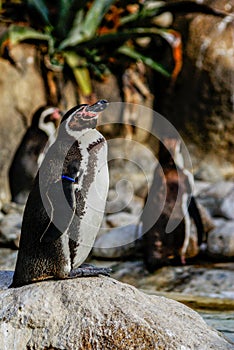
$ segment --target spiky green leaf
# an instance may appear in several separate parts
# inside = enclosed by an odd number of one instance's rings
[[[70,31],[73,26],[75,17],[77,12],[84,8],[88,0],[78,0],[80,1],[74,0],[57,0],[56,3],[56,15],[50,16],[52,25],[53,25],[55,37],[56,36],[59,42],[66,38],[67,35]]]
[[[149,57],[145,56],[141,54],[135,50],[125,45],[123,46],[121,46],[117,51],[120,53],[136,60],[140,60],[145,64],[153,69],[157,71],[165,76],[170,77],[171,75],[169,72],[158,63]]]
[[[106,12],[107,12],[111,5],[115,0],[108,0],[102,1],[98,0],[94,0],[91,7],[85,17],[84,10],[79,10],[74,21],[74,24],[66,39],[59,45],[59,49],[63,49],[67,47],[73,47],[83,42],[91,39],[94,37],[98,27],[100,24]]]
[[[27,5],[31,12],[35,16],[39,16],[39,18],[43,21],[45,25],[49,25],[51,24],[49,18],[49,11],[45,1],[43,0],[26,0]],[[38,18],[37,19],[38,21]]]
[[[92,92],[92,85],[90,76],[86,61],[78,55],[73,51],[69,51],[71,52],[65,52],[64,55],[66,59],[66,63],[69,65],[72,70],[77,83],[83,95],[86,96],[90,95]]]
[[[156,1],[152,2],[152,0],[149,4],[148,2],[143,3],[143,6],[141,7],[139,11],[130,14],[126,16],[120,18],[120,22],[122,26],[123,25],[130,23],[135,25],[142,26],[142,21],[143,23],[146,19],[150,24],[149,19],[156,16],[160,13],[160,8],[161,8],[165,5],[165,1]]]
[[[44,34],[33,29],[28,27],[13,25],[11,25],[6,32],[5,32],[3,37],[1,37],[0,44],[7,39],[9,39],[10,43],[13,45],[17,44],[26,40],[31,40],[36,42],[43,41],[47,42],[51,52],[52,49],[53,51],[53,38],[48,34]]]
[[[15,26],[17,27],[12,27],[12,29],[10,31],[10,39],[13,44],[15,44],[22,41],[28,40],[32,40],[45,41],[49,42],[51,39],[50,35],[42,33],[39,32],[33,29],[25,27],[19,27]]]
[[[148,37],[154,35],[159,35],[163,37],[165,30],[166,29],[152,28],[146,28],[138,27],[140,28],[135,27],[137,28],[131,28],[131,29],[118,32],[115,32],[101,35],[90,40],[85,42],[85,48],[89,48],[90,49],[94,47],[96,48],[100,45],[112,44],[114,43],[116,48],[117,48],[130,39],[134,39],[142,37]],[[82,48],[82,44],[80,44],[76,49]]]

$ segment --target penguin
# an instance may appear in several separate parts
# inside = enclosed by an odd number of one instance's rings
[[[152,272],[161,266],[170,264],[172,261],[186,264],[185,258],[191,236],[191,225],[192,219],[196,226],[197,238],[197,246],[201,245],[204,233],[203,225],[199,210],[195,199],[192,193],[192,175],[188,170],[184,169],[183,158],[180,147],[180,141],[175,138],[165,138],[159,144],[158,160],[159,162],[155,169],[153,181],[148,194],[143,212],[141,217],[143,234],[142,239],[142,247],[145,264],[149,272]]]
[[[64,115],[58,130],[57,138],[48,150],[36,176],[33,187],[29,195],[24,211],[19,250],[13,280],[11,287],[19,287],[23,285],[48,279],[62,279],[103,274],[109,275],[111,269],[99,268],[83,264],[90,252],[103,218],[109,185],[109,178],[107,160],[107,143],[103,136],[96,128],[98,115],[108,106],[107,100],[100,100],[93,105],[83,104],[72,108]]]
[[[32,187],[33,182],[40,164],[48,147],[54,142],[56,130],[61,119],[61,113],[59,109],[55,107],[43,106],[37,109],[32,118],[31,124],[24,135],[16,151],[9,169],[9,183],[11,195],[11,200],[19,204],[25,204],[29,193]]]

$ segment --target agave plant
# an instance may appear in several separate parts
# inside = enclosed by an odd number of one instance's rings
[[[79,95],[87,99],[92,95],[91,75],[102,78],[111,71],[116,63],[122,62],[126,67],[130,61],[140,61],[151,68],[168,77],[176,78],[181,68],[182,62],[181,36],[170,28],[164,28],[159,26],[155,18],[163,13],[171,10],[177,12],[178,6],[161,1],[133,0],[128,2],[121,0],[56,0],[10,0],[0,1],[1,19],[7,25],[7,29],[0,38],[2,56],[14,63],[10,53],[10,48],[14,45],[23,42],[31,43],[37,47],[40,59],[41,68],[44,73],[44,79],[48,94],[48,102],[58,104],[62,98],[61,89],[67,76],[73,78],[79,88]],[[175,63],[173,71],[169,72],[149,55],[145,55],[142,51],[137,50],[137,43],[138,38],[160,36],[172,46]]]

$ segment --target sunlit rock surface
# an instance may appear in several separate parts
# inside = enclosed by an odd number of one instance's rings
[[[0,328],[1,348],[18,350],[27,349],[119,349],[168,349],[172,350],[185,349],[210,349],[219,350],[232,349],[232,345],[221,336],[217,331],[210,329],[198,314],[182,304],[166,298],[147,295],[130,286],[105,277],[95,278],[82,278],[70,280],[43,282],[14,289],[4,289],[11,279],[12,273],[6,272],[1,274],[1,285],[3,289],[0,294],[1,302],[0,317],[1,321]]]

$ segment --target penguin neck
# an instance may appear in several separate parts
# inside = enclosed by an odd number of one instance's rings
[[[67,145],[75,144],[76,149],[78,150],[79,148],[80,162],[80,167],[78,167],[82,170],[77,174],[76,175],[77,181],[74,183],[76,187],[76,189],[80,190],[82,189],[84,180],[87,176],[89,162],[91,151],[94,147],[105,140],[100,132],[95,129],[86,129],[86,132],[80,133],[82,132],[77,132],[76,135],[70,136],[72,135],[67,134],[66,139],[67,140],[62,140],[63,144],[67,142]],[[92,163],[93,170],[91,171],[95,171],[96,165]]]
[[[95,129],[89,129],[86,133],[82,134],[78,140],[77,140],[82,147],[82,148],[87,150],[88,152],[92,147],[92,145],[94,145],[98,143],[100,139],[103,139],[103,136]]]
[[[40,129],[45,132],[48,137],[49,138],[54,135],[55,135],[56,128],[54,122],[51,120],[47,122],[45,122],[46,118],[50,115],[55,111],[55,108],[53,107],[45,109],[42,113],[41,113],[38,124],[39,129]]]
[[[53,122],[49,122],[47,123],[39,123],[39,129],[43,131],[47,135],[49,139],[55,139],[55,136],[56,130],[55,126]]]
[[[64,141],[67,140],[68,140],[70,144],[70,140],[72,140],[76,141],[81,145],[83,149],[88,149],[90,145],[94,143],[99,139],[102,137],[103,138],[101,134],[98,132],[96,128],[92,129],[88,128],[78,131],[74,131],[70,130],[69,131],[64,128],[59,130],[59,137],[61,137]]]

